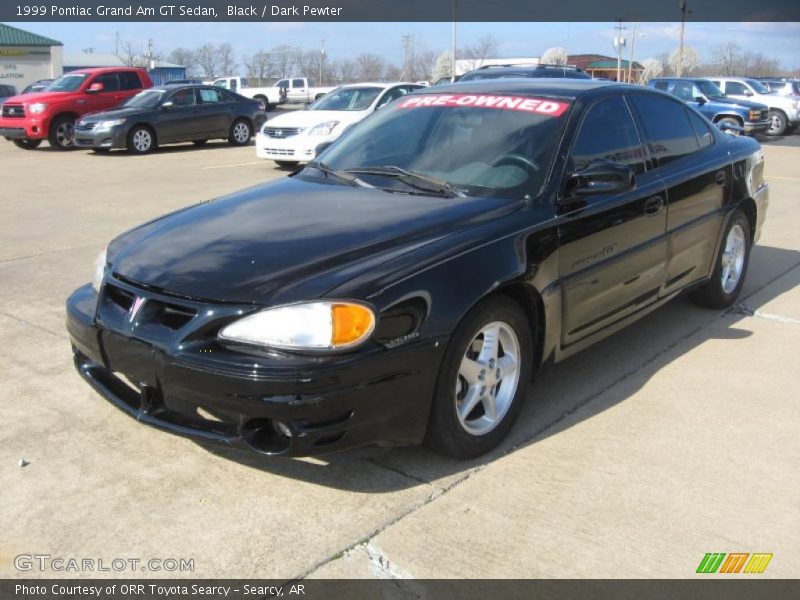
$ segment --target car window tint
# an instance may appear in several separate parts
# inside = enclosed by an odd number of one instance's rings
[[[669,86],[669,82],[667,81],[658,81],[654,83],[654,87],[659,90],[663,91],[667,91],[667,90]]]
[[[750,92],[747,87],[743,83],[732,81],[728,81],[726,85],[726,93],[730,95],[745,95]]]
[[[238,95],[228,91],[222,89],[222,101],[227,102],[237,102],[241,99]]]
[[[118,78],[116,73],[106,73],[97,76],[92,82],[92,84],[97,83],[103,83],[103,92],[112,92],[119,91],[119,83]]]
[[[283,80],[279,80],[275,85],[277,87],[288,87],[288,80],[284,79]]]
[[[119,75],[119,82],[121,90],[131,90],[138,89],[142,87],[138,74],[134,72],[120,72]]]
[[[406,94],[407,90],[401,87],[391,89],[386,92],[378,103],[377,107],[380,107]]]
[[[724,90],[724,82],[720,81],[721,80],[710,79],[709,81],[721,89]]]
[[[571,171],[579,171],[600,160],[612,161],[628,165],[638,174],[645,170],[644,153],[632,118],[624,101],[620,96],[600,101],[591,108],[584,119],[572,150],[571,163]]]
[[[643,128],[651,155],[657,159],[661,166],[698,151],[699,147],[697,139],[684,106],[666,97],[648,94],[632,94],[630,98],[636,110]]]
[[[292,87],[296,88],[300,88],[304,87],[304,80],[302,79],[293,79],[292,82]]]
[[[213,89],[203,88],[198,90],[201,103],[205,104],[214,103],[218,103],[222,101],[222,96],[219,90]]]
[[[174,92],[170,100],[172,101],[174,106],[190,106],[195,104],[195,97],[193,89],[189,88],[190,89],[182,89]]]
[[[694,84],[689,81],[676,81],[672,90],[673,95],[684,101],[691,101],[695,99],[694,90]]]
[[[700,148],[703,149],[713,144],[713,134],[711,129],[712,125],[707,119],[691,110],[687,110],[691,124],[697,136]]]

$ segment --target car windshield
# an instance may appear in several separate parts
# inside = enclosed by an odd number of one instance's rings
[[[165,90],[155,90],[151,89],[142,91],[130,98],[122,104],[122,107],[151,108],[155,108],[159,103],[165,94]]]
[[[459,81],[470,81],[496,79],[507,78],[528,78],[533,76],[527,72],[515,71],[492,71],[488,70],[486,71],[476,71],[472,73],[465,74]]]
[[[458,195],[512,198],[520,198],[538,195],[543,187],[569,107],[568,102],[543,98],[476,94],[415,94],[392,104],[357,125],[319,156],[319,161],[332,171],[353,173],[364,183],[394,192],[419,193],[411,184],[431,186],[431,180],[437,180]],[[316,170],[307,176],[321,177]]]
[[[349,87],[332,91],[308,107],[309,110],[357,111],[367,110],[372,104],[382,89],[378,87]]]
[[[696,85],[705,96],[710,99],[721,99],[725,98],[725,94],[713,83],[709,81],[705,80],[697,80]]]
[[[66,74],[56,79],[47,86],[46,91],[53,92],[70,92],[78,90],[86,78],[87,74]]]
[[[770,90],[762,83],[756,80],[749,79],[745,81],[759,94],[769,94]]]

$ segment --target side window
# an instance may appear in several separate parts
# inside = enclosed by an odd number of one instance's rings
[[[289,83],[287,79],[283,79],[278,81],[275,85],[275,86],[280,88],[284,88],[288,87]]]
[[[96,76],[92,83],[103,83],[103,92],[115,92],[120,90],[118,78],[116,73],[107,73]]]
[[[724,92],[725,90],[724,85],[726,83],[719,80],[715,80],[711,79],[708,81],[710,81]]]
[[[629,165],[638,175],[645,170],[644,153],[632,118],[624,101],[620,96],[600,101],[590,108],[582,123],[572,150],[570,170],[577,171],[586,168],[595,161],[607,160]]]
[[[704,117],[691,110],[687,110],[691,124],[696,134],[699,144],[701,150],[712,145],[714,138],[711,128],[712,126],[710,122]]]
[[[305,87],[305,83],[303,79],[293,79],[292,82],[292,87],[295,88],[301,88]]]
[[[698,151],[699,147],[697,139],[684,106],[668,98],[647,94],[632,94],[630,98],[635,108],[641,122],[651,155],[656,158],[661,166]]]
[[[406,94],[407,90],[402,87],[399,87],[388,90],[383,96],[375,108],[379,108],[400,97]]]
[[[172,94],[171,100],[176,107],[181,106],[190,106],[195,104],[195,99],[194,90],[190,88],[178,90]]]
[[[655,90],[656,89],[667,92],[669,86],[669,82],[667,81],[658,81],[654,83]]]
[[[732,81],[727,81],[726,92],[729,95],[746,95],[750,93],[747,87],[743,83]]]
[[[694,97],[693,89],[694,85],[691,81],[676,81],[673,88],[673,95],[679,98],[684,101],[692,101]]]
[[[201,104],[206,104],[217,103],[222,102],[222,95],[221,90],[212,89],[206,88],[202,88],[198,90],[199,96],[199,100]]]
[[[134,72],[120,72],[119,75],[120,90],[131,90],[140,89],[142,85],[138,74]]]

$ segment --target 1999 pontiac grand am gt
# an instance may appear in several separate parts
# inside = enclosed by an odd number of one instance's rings
[[[645,88],[589,81],[543,80],[497,80],[443,86],[408,95],[360,123],[293,176],[159,218],[119,236],[99,258],[93,283],[77,289],[68,300],[68,322],[77,370],[98,392],[139,421],[177,433],[271,454],[302,456],[366,444],[394,445],[428,443],[439,451],[461,458],[478,456],[498,444],[513,426],[533,374],[545,363],[561,360],[648,313],[686,289],[700,305],[721,309],[733,303],[742,288],[752,243],[758,238],[768,202],[762,151],[755,140],[724,135],[692,109],[666,94]]]

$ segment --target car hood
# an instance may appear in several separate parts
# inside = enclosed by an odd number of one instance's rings
[[[306,129],[325,122],[332,121],[347,124],[358,122],[372,111],[336,111],[314,110],[303,110],[281,115],[270,119],[267,123],[267,127],[298,128]]]
[[[156,290],[197,299],[268,305],[316,298],[361,273],[422,246],[521,209],[520,201],[477,198],[455,198],[389,193],[378,189],[304,181],[297,178],[286,178],[164,216],[118,237],[109,247],[108,258],[112,271],[118,276]]]
[[[758,102],[733,98],[731,97],[727,97],[722,99],[713,99],[712,102],[714,102],[729,105],[737,105],[749,109],[754,109],[763,110],[768,108],[765,104]]]
[[[49,103],[66,99],[76,94],[78,92],[54,92],[42,91],[40,92],[34,92],[15,96],[7,98],[5,102],[16,104],[30,104],[40,102]]]

